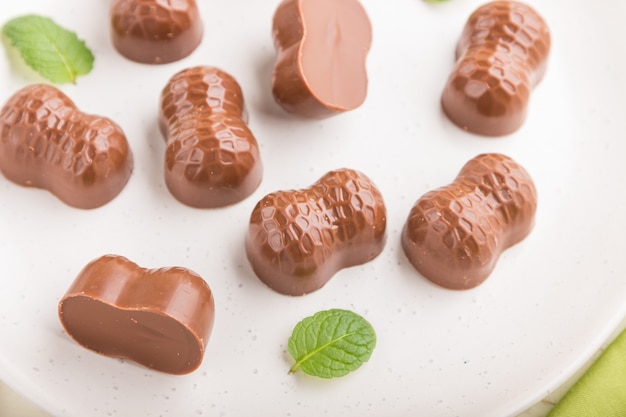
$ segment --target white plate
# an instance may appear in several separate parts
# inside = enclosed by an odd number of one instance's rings
[[[438,104],[441,91],[452,65],[455,42],[466,19],[481,0],[453,0],[443,4],[428,4],[420,0],[363,0],[373,24],[374,42],[367,62],[370,84],[367,102],[357,110],[323,121],[304,121],[287,116],[272,100],[269,82],[275,55],[271,38],[271,18],[279,0],[199,1],[206,31],[201,46],[187,59],[164,66],[139,65],[124,59],[111,47],[107,15],[110,1],[24,0],[2,3],[2,21],[27,12],[46,15],[78,33],[96,53],[94,72],[62,88],[82,110],[111,117],[125,129],[135,155],[135,170],[126,189],[108,205],[92,211],[73,210],[45,191],[19,187],[0,177],[0,378],[55,416],[320,416],[357,416],[502,417],[516,414],[564,381],[603,342],[626,312],[626,258],[623,254],[623,235],[626,228],[626,155],[624,1],[589,2],[529,1],[546,19],[554,35],[548,73],[532,95],[528,120],[518,132],[506,138],[490,139],[464,133],[445,119]],[[63,332],[57,317],[57,303],[82,266],[108,252],[123,255],[145,267],[179,265],[193,269],[207,280],[216,296],[216,323],[202,366],[188,376],[170,376],[84,350]],[[383,253],[371,263],[341,271],[322,290],[299,299],[275,294],[256,279],[245,258],[243,244],[248,217],[257,200],[274,190],[306,187],[330,169],[348,166],[365,172],[380,188],[388,208],[388,242]],[[449,183],[467,160],[484,151],[506,153],[526,167],[536,181],[540,199],[535,229],[527,239],[504,254],[492,276],[479,288],[463,292],[446,291],[427,282],[411,268],[401,249],[399,234],[412,203],[427,190]],[[260,143],[265,172],[261,187],[248,199],[228,209],[193,210],[172,199],[164,185],[162,166],[164,142],[155,126],[159,92],[177,70],[197,64],[217,65],[237,78],[244,91],[251,127]],[[357,371],[336,381],[286,374],[291,363],[285,347],[292,328],[304,316],[332,307],[351,309],[365,316],[377,330],[378,345],[369,362]],[[37,79],[14,68],[3,53],[0,62],[0,99],[2,103],[17,89]]]

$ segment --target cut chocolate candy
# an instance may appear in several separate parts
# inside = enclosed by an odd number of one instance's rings
[[[272,89],[276,101],[288,112],[308,118],[323,118],[357,108],[364,102],[367,92],[366,58],[370,48],[372,39],[372,31],[370,22],[365,10],[358,0],[285,0],[278,6],[273,19],[273,36],[278,55],[273,74]]]
[[[214,299],[208,284],[196,273],[181,267],[145,269],[121,256],[107,255],[90,262],[79,274],[58,304],[58,314],[63,327],[74,340],[86,348],[107,356],[128,359],[155,370],[172,374],[186,374],[196,369],[201,363],[214,321]]]

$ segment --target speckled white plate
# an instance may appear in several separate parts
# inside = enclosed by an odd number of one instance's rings
[[[548,73],[532,95],[529,117],[521,129],[507,138],[489,139],[464,133],[447,120],[439,108],[439,96],[453,63],[454,46],[465,20],[481,0],[456,0],[432,5],[419,0],[363,0],[373,24],[374,42],[367,62],[370,84],[367,102],[355,111],[322,121],[305,121],[289,117],[274,103],[270,91],[270,75],[275,56],[271,38],[271,18],[279,0],[199,0],[206,31],[201,46],[187,59],[164,66],[139,65],[122,58],[109,43],[108,1],[59,0],[2,2],[1,21],[26,13],[42,13],[80,34],[96,56],[94,72],[61,89],[85,111],[112,117],[125,129],[135,155],[135,170],[126,189],[108,205],[88,212],[70,208],[45,191],[19,187],[0,176],[0,378],[55,416],[286,416],[501,417],[514,415],[556,387],[594,352],[626,312],[626,260],[623,250],[626,221],[626,85],[626,45],[623,34],[626,6],[622,0],[607,0],[601,3],[528,0],[548,21],[554,38]],[[108,252],[123,255],[145,267],[180,265],[193,269],[207,280],[216,296],[216,323],[202,366],[188,376],[170,376],[84,350],[65,334],[57,318],[57,302],[85,263]],[[380,188],[388,208],[388,242],[383,253],[371,263],[339,272],[322,290],[300,299],[275,294],[256,280],[245,258],[243,244],[247,221],[254,204],[268,191],[309,186],[328,170],[348,166],[365,172]],[[527,239],[504,254],[492,276],[481,287],[465,292],[447,291],[428,283],[411,268],[401,249],[399,234],[412,203],[427,190],[450,182],[467,159],[491,151],[506,153],[526,167],[536,181],[540,199],[535,229]],[[164,143],[155,124],[159,92],[174,72],[196,64],[216,65],[236,76],[244,91],[251,127],[260,144],[266,174],[260,188],[247,200],[226,209],[199,210],[180,205],[165,189],[162,170]],[[358,371],[338,380],[321,380],[288,372],[291,362],[285,347],[292,328],[300,319],[321,309],[349,308],[365,316],[377,330],[378,344],[369,362]],[[0,100],[3,104],[15,90],[38,79],[9,63],[4,49],[0,55]]]

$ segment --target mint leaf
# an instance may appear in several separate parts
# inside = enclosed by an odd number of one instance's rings
[[[2,28],[2,32],[19,51],[26,64],[45,78],[54,83],[75,82],[77,76],[89,73],[93,66],[94,57],[83,41],[78,39],[76,34],[58,25],[49,18],[36,15],[26,15],[9,20]]]
[[[314,315],[304,319],[296,325],[288,342],[288,351],[296,361],[288,373],[292,373],[300,369],[307,374],[324,378],[333,378],[343,376],[357,369],[369,359],[376,344],[376,335],[374,329],[364,318],[353,312],[346,310],[333,309],[319,312]]]

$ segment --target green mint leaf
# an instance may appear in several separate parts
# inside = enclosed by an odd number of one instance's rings
[[[93,66],[94,56],[82,40],[78,39],[76,34],[60,26],[49,18],[36,15],[26,15],[9,20],[2,28],[2,32],[19,51],[26,64],[45,78],[54,83],[63,83],[70,82],[75,83],[77,76],[89,73]]]
[[[353,312],[346,310],[332,309],[319,312],[312,316],[305,318],[296,325],[288,342],[288,351],[296,362],[288,372],[292,373],[300,369],[307,374],[324,378],[333,378],[343,376],[357,369],[370,358],[376,344],[376,335],[374,329],[364,318]]]

